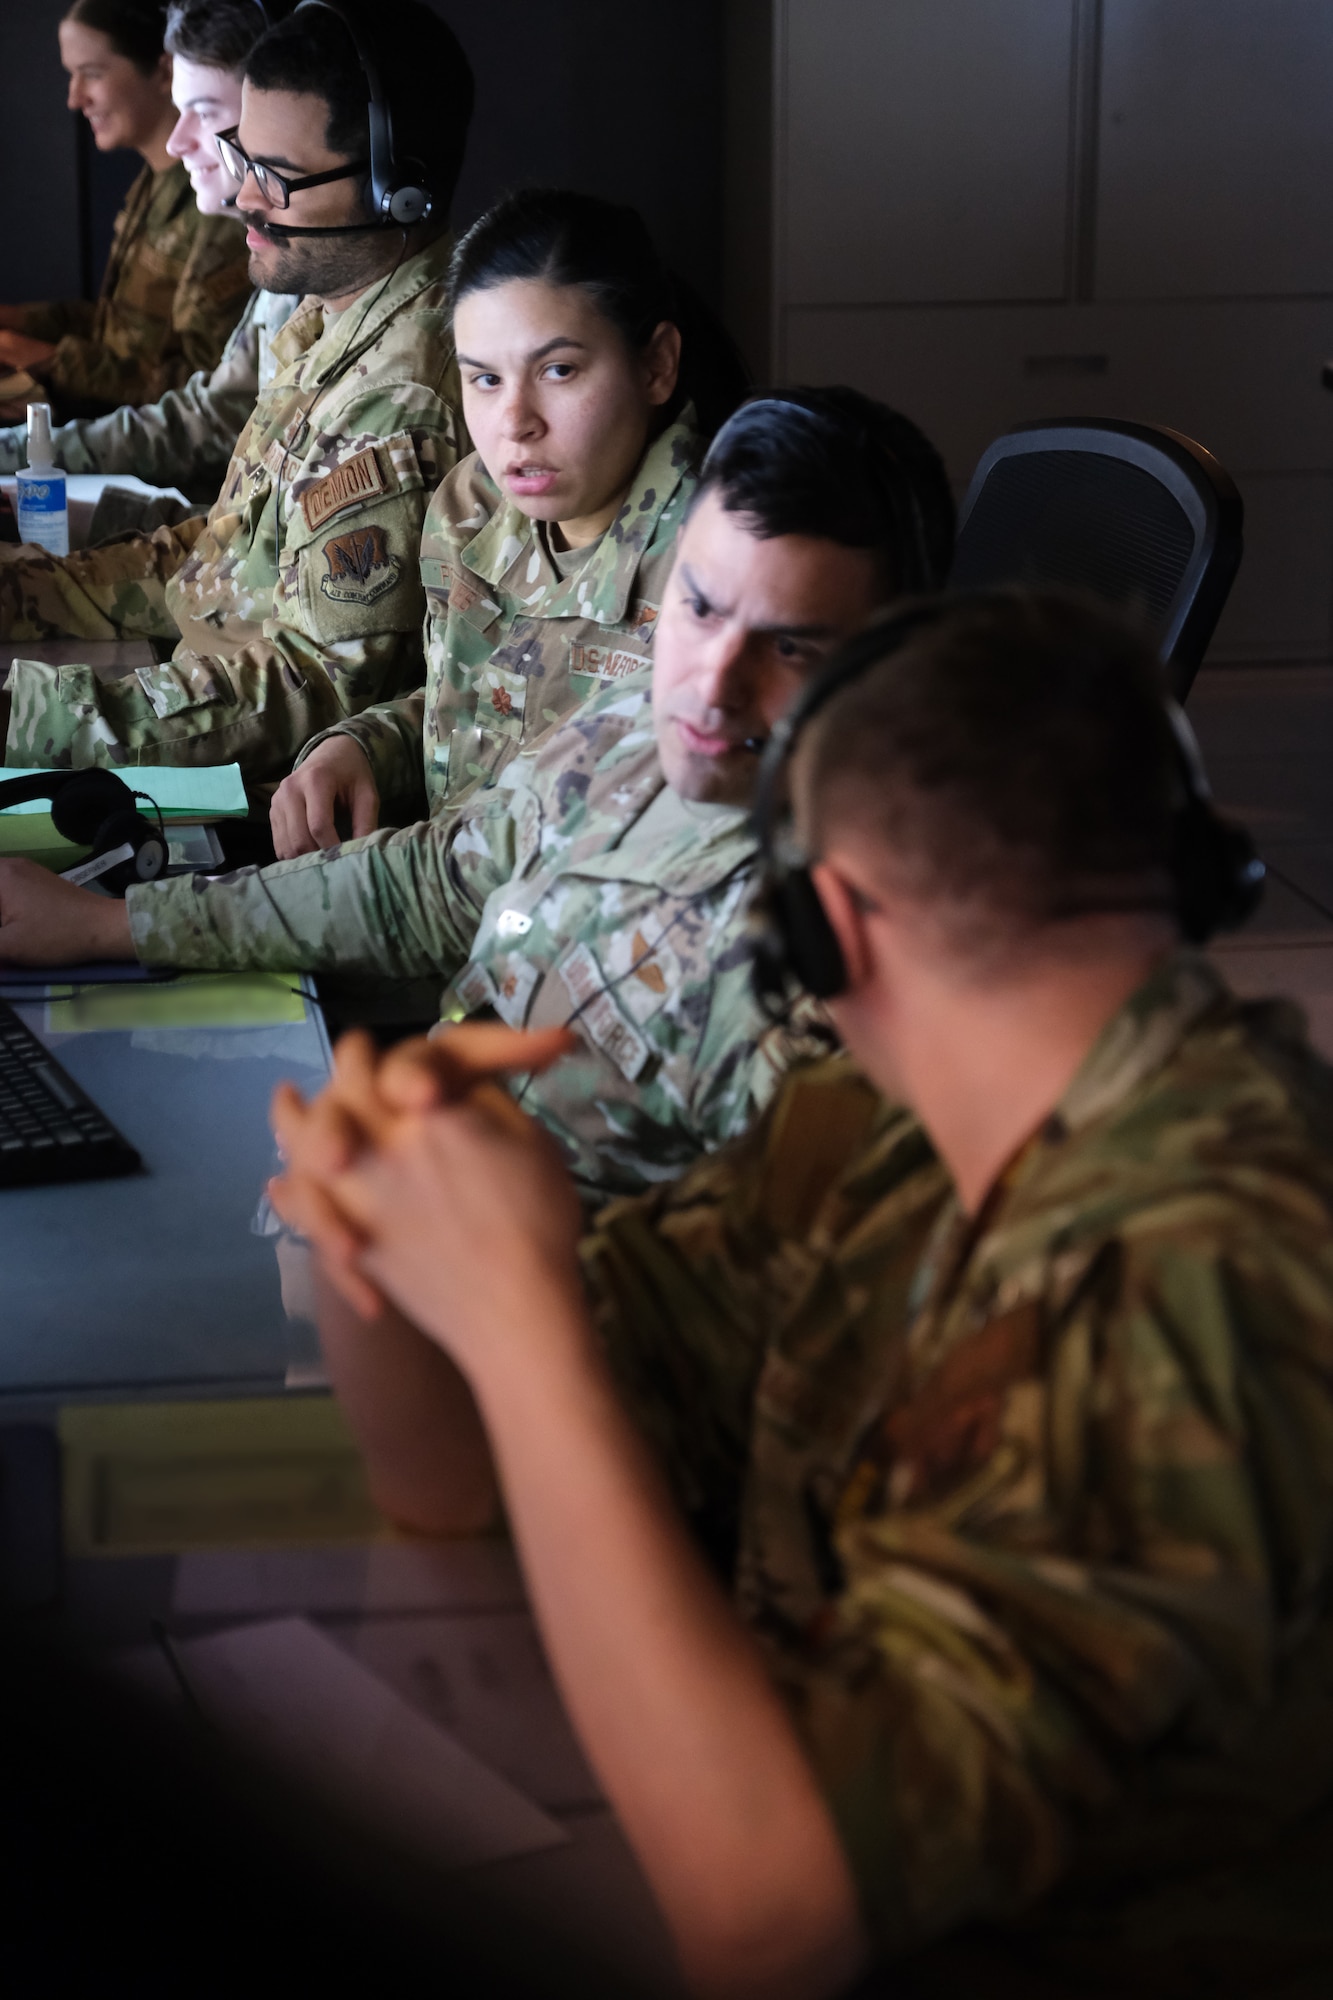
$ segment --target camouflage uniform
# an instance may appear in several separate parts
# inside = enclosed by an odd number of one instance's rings
[[[83,666],[54,667],[18,658],[10,672],[12,711],[4,757],[10,765],[240,762],[251,781],[280,777],[309,736],[342,716],[420,683],[423,603],[416,556],[429,493],[458,456],[457,380],[443,286],[451,245],[439,240],[326,325],[322,303],[308,299],[273,339],[279,371],[237,442],[222,492],[208,518],[113,542],[59,561],[21,550],[16,561],[0,560],[0,633],[15,639],[64,636],[179,638],[172,660],[107,684]]]
[[[449,817],[211,882],[186,877],[131,891],[127,901],[136,949],[147,963],[198,967],[307,969],[450,981],[442,1010],[447,1020],[489,1010],[516,1027],[571,1023],[585,1048],[520,1089],[522,1101],[557,1134],[584,1193],[595,1199],[672,1176],[699,1153],[746,1128],[789,1054],[787,1038],[767,1034],[750,989],[744,908],[756,853],[746,812],[686,804],[666,785],[652,728],[650,676],[640,676],[595,698]]]
[[[155,486],[180,488],[190,499],[211,501],[216,498],[238,438],[262,391],[267,389],[277,370],[271,340],[300,303],[298,296],[259,291],[251,297],[215,368],[196,372],[181,388],[167,390],[157,402],[141,407],[127,405],[104,417],[79,419],[58,427],[53,436],[55,462],[71,473],[129,473]],[[26,425],[0,429],[0,472],[12,472],[28,463]]]
[[[839,1826],[873,1933],[888,1954],[912,1952],[907,1993],[1027,1996],[1333,1992],[1333,1984],[1289,1985],[1309,1961],[1333,1973],[1333,1820],[1287,1832],[1333,1791],[1333,1081],[1286,1005],[1241,1006],[1199,958],[1169,960],[1106,1029],[1057,1109],[969,1220],[916,1121],[881,1101],[843,1058],[789,1077],[761,1127],[670,1189],[606,1211],[584,1249],[590,1289],[615,1367],[767,1653]]]
[[[595,692],[650,665],[653,633],[679,527],[695,486],[699,448],[689,410],[647,450],[630,493],[612,525],[591,550],[553,558],[545,529],[503,497],[476,454],[461,463],[439,488],[428,511],[420,556],[427,603],[427,686],[403,700],[371,708],[332,731],[352,736],[367,754],[382,801],[395,801],[398,822],[454,809],[478,782],[492,783],[510,757]]]
[[[158,174],[145,167],[132,186],[116,222],[112,246],[98,301],[29,305],[19,330],[33,338],[57,343],[52,358],[27,367],[64,415],[149,403],[200,369],[214,369],[250,294],[243,226],[233,217],[205,217],[198,210],[184,165],[175,162]]]

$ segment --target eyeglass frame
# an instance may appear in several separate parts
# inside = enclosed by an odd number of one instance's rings
[[[261,196],[272,208],[285,210],[290,206],[290,194],[369,171],[370,161],[362,159],[342,167],[292,179],[264,163],[253,160],[239,145],[236,135],[239,130],[238,126],[214,135],[223,166],[229,177],[237,182],[238,190],[243,187],[246,178],[253,176]],[[242,172],[238,177],[228,155],[229,151],[242,165]],[[275,184],[282,198],[277,200],[269,190],[269,183]]]

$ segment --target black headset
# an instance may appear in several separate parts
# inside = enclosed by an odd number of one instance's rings
[[[771,732],[758,770],[752,813],[760,847],[761,869],[752,910],[751,950],[754,987],[764,1011],[779,1019],[788,1011],[794,985],[821,999],[836,997],[847,985],[846,961],[811,874],[811,857],[802,850],[791,822],[785,779],[797,741],[812,719],[841,691],[905,646],[918,631],[947,619],[964,600],[955,597],[911,605],[854,638],[800,694]],[[1266,870],[1246,829],[1220,816],[1213,802],[1196,739],[1179,705],[1168,697],[1165,708],[1177,754],[1182,793],[1176,813],[1173,865],[1174,913],[1185,940],[1201,945],[1218,930],[1235,929],[1251,915],[1262,897]]]
[[[381,81],[379,68],[358,28],[355,17],[357,9],[341,0],[300,0],[295,11],[319,6],[337,17],[346,29],[364,74],[369,93],[371,206],[380,224],[408,228],[431,218],[435,200],[426,180],[423,163],[418,160],[400,161],[396,154],[392,110]]]
[[[134,791],[115,772],[101,767],[66,773],[48,772],[0,781],[0,807],[49,798],[54,827],[66,840],[93,849],[88,859],[68,874],[80,883],[95,879],[113,894],[123,896],[129,887],[158,879],[168,863],[168,844],[160,810],[147,794]],[[143,798],[157,814],[156,826],[135,809],[134,800]]]

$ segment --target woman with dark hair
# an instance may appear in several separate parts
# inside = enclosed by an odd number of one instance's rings
[[[651,666],[653,629],[679,529],[707,437],[746,391],[745,368],[724,333],[672,277],[635,210],[564,190],[528,190],[507,197],[469,229],[454,252],[451,295],[465,419],[477,449],[442,482],[426,518],[420,558],[428,605],[426,687],[411,697],[372,708],[314,739],[273,800],[273,835],[279,857],[290,857],[334,843],[340,810],[358,835],[375,830],[385,800],[399,822],[454,809],[477,784],[491,785],[515,752],[599,689]]]
[[[59,27],[61,60],[70,77],[69,106],[86,116],[98,151],[133,148],[145,162],[116,220],[113,242],[98,299],[0,307],[0,362],[28,379],[9,382],[3,414],[17,417],[28,394],[47,396],[62,417],[97,414],[124,404],[149,403],[200,368],[213,369],[250,293],[243,229],[232,216],[200,214],[185,166],[166,149],[177,115],[171,98],[172,60],[164,50],[165,0],[75,0]]]

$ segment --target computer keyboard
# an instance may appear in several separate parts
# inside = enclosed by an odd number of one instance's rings
[[[123,1138],[9,1005],[0,1001],[0,1188],[124,1175],[142,1170],[141,1156]]]

